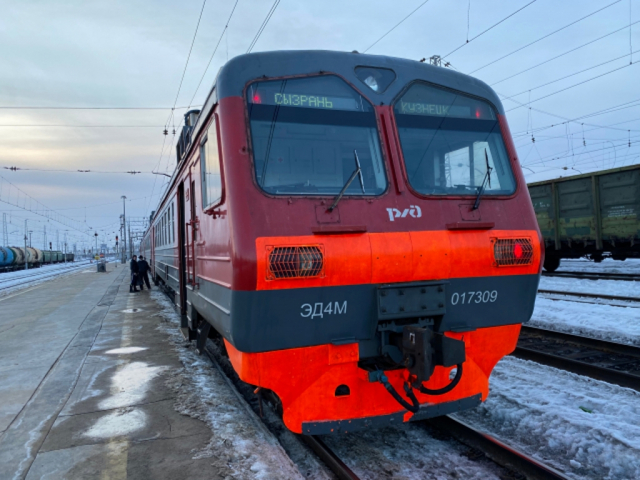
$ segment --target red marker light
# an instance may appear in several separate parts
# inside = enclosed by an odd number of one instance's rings
[[[481,117],[481,113],[479,109],[477,110],[476,110],[475,114],[476,118],[480,118]]]
[[[253,97],[253,103],[256,104],[261,104],[261,99],[260,95],[256,93]]]
[[[521,244],[519,243],[514,244],[513,253],[516,259],[521,259],[523,255],[523,249]]]

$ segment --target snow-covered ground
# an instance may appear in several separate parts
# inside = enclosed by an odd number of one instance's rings
[[[577,479],[601,479],[630,480],[640,478],[640,393],[621,387],[512,357],[505,357],[496,367],[491,376],[491,392],[487,401],[478,408],[455,416],[487,432]]]
[[[614,342],[640,346],[640,308],[616,306],[547,299],[539,295],[536,301],[535,309],[531,321],[526,325],[596,338]]]
[[[46,265],[39,268],[33,268],[26,270],[22,269],[16,271],[0,273],[0,297],[21,289],[33,286],[56,277],[85,270],[91,263],[87,260],[83,260],[77,262]]]
[[[602,262],[598,263],[585,259],[562,259],[560,266],[557,271],[570,271],[591,272],[640,274],[640,259],[628,259],[624,261],[619,261],[606,258]]]
[[[539,288],[548,290],[606,295],[612,295],[640,298],[640,282],[636,281],[614,280],[590,280],[569,278],[557,277],[547,277],[543,276],[540,280]]]

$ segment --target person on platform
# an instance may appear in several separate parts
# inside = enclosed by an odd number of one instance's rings
[[[137,286],[138,282],[139,266],[138,268],[137,256],[133,255],[130,265],[131,275],[130,292],[138,292]]]
[[[151,289],[148,274],[149,269],[150,269],[149,265],[141,254],[138,261],[139,279],[140,290],[144,290],[144,285],[146,282],[146,285],[149,290]]]

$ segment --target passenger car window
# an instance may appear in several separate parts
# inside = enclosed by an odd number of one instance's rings
[[[363,182],[353,181],[344,195],[380,195],[386,190],[387,182],[381,151],[375,113],[369,102],[345,82],[336,76],[323,76],[273,81],[261,81],[251,84],[247,90],[247,97],[255,172],[257,183],[265,192],[276,195],[335,195],[340,192],[356,168],[355,153],[360,161]]]
[[[495,112],[492,106],[484,101],[428,85],[416,83],[393,105],[409,184],[419,193],[430,195],[476,195],[482,184],[487,172],[487,165],[491,170],[490,180],[485,186],[485,195],[511,195],[515,190],[515,182]]]
[[[207,208],[220,202],[222,195],[222,183],[216,123],[216,119],[214,115],[205,140],[201,145],[200,150],[200,155],[202,186],[202,194],[203,208]]]

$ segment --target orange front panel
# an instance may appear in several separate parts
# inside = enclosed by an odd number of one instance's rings
[[[293,237],[263,237],[256,239],[258,269],[257,290],[265,290],[346,285],[405,282],[472,277],[530,274],[538,274],[541,256],[540,242],[536,231],[508,230],[467,230],[463,231],[430,231],[351,234],[345,235],[316,235]],[[275,246],[301,246],[306,245],[321,245],[324,251],[324,276],[319,278],[305,278],[268,280],[267,267],[268,248]],[[501,267],[495,266],[492,238],[530,238],[533,245],[533,260],[529,265]]]
[[[368,373],[357,366],[357,344],[339,346],[325,345],[251,354],[239,352],[229,342],[225,341],[231,362],[243,381],[272,390],[278,395],[283,405],[285,423],[293,432],[302,433],[302,423],[329,420],[342,420],[390,414],[403,410],[380,383],[368,382]],[[414,391],[421,404],[435,404],[460,399],[481,393],[484,401],[488,394],[488,382],[491,371],[500,358],[514,350],[520,330],[520,324],[480,329],[472,332],[446,335],[465,341],[467,359],[463,366],[463,375],[459,384],[449,393],[438,396],[424,395]],[[450,368],[436,367],[435,372],[425,386],[432,389],[441,387],[449,383]],[[403,392],[403,385],[407,377],[406,369],[385,372],[396,391]],[[335,390],[340,385],[348,385],[351,395],[336,397]],[[405,422],[412,415],[407,412]]]
[[[412,267],[413,263],[412,259],[413,249],[411,238],[411,234],[406,232],[399,232],[397,233],[381,233],[368,235],[371,243],[372,269],[371,283],[386,283],[403,282],[412,276]]]
[[[451,254],[450,233],[447,231],[433,231],[431,232],[411,232],[412,247],[414,252],[413,255],[413,267],[412,280],[424,280],[450,278],[451,266]]]

